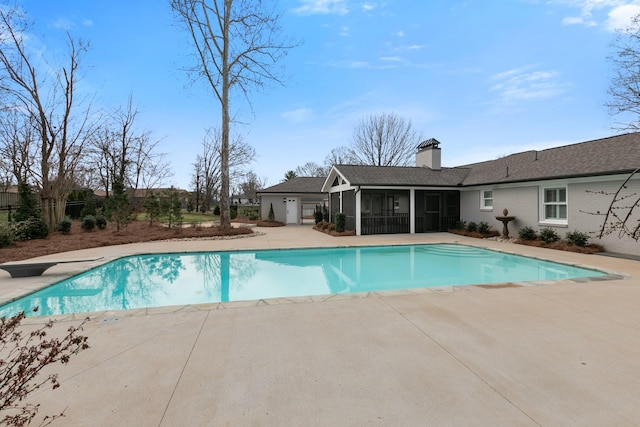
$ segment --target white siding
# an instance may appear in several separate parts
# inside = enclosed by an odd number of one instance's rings
[[[572,184],[568,185],[569,211],[569,226],[567,231],[579,231],[587,233],[591,236],[589,242],[602,244],[608,252],[613,252],[640,255],[640,243],[626,236],[622,236],[616,231],[604,237],[601,241],[594,236],[598,234],[605,217],[596,213],[606,213],[613,198],[612,194],[600,194],[596,192],[603,191],[609,193],[615,193],[624,181],[610,181],[608,182]],[[635,192],[636,196],[621,202],[616,206],[628,206],[631,201],[635,201],[640,194],[640,180],[635,180],[630,182],[624,194],[630,195]],[[628,222],[630,226],[637,225],[640,218],[640,212],[636,212],[635,216]],[[626,214],[627,209],[622,209],[620,214]]]
[[[269,211],[272,204],[276,222],[277,221],[286,222],[286,196],[280,195],[273,195],[261,194],[261,219],[265,220],[269,219],[268,218]]]
[[[507,207],[510,216],[515,216],[516,220],[508,224],[511,237],[517,237],[519,229],[528,226],[538,231],[542,228],[550,227],[555,229],[560,237],[564,238],[567,232],[576,231],[587,233],[590,237],[589,242],[602,244],[606,251],[636,255],[640,255],[640,243],[626,236],[620,236],[617,231],[605,236],[601,240],[596,238],[605,217],[596,213],[606,213],[613,196],[611,194],[618,190],[623,181],[608,181],[573,183],[567,182],[568,196],[568,224],[553,226],[540,223],[539,188],[547,185],[543,182],[537,185],[523,187],[493,188],[493,211],[480,210],[480,189],[461,191],[461,219],[468,222],[473,221],[477,223],[485,220],[494,230],[502,231],[502,224],[494,218],[502,215],[502,210]],[[640,196],[640,178],[630,182],[624,194],[636,194],[635,198],[631,197],[618,206],[627,206]],[[630,220],[629,225],[637,225],[640,218],[640,207],[636,216]],[[621,212],[627,212],[624,208]]]

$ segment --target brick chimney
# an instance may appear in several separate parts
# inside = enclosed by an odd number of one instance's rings
[[[441,170],[441,150],[439,147],[440,142],[433,138],[424,141],[418,145],[416,155],[416,167],[427,167],[433,170]]]

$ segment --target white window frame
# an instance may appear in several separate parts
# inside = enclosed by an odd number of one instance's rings
[[[566,225],[568,224],[569,208],[569,195],[568,186],[565,184],[549,184],[544,186],[540,186],[539,200],[540,208],[540,224]],[[546,205],[565,206],[566,214],[566,218],[546,218]],[[545,197],[548,190],[564,190],[565,194],[565,201],[547,202],[545,201]]]
[[[493,209],[493,189],[480,189],[480,208],[481,210],[492,211]],[[491,197],[489,198],[485,197],[485,192],[491,192]],[[491,200],[491,204],[487,206],[487,200]]]

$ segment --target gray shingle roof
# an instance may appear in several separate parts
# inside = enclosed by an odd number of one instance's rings
[[[518,153],[494,160],[438,170],[434,170],[424,167],[398,167],[347,165],[335,165],[336,169],[354,186],[421,186],[450,187],[484,185],[503,183],[630,173],[640,166],[640,133],[631,133],[538,151],[529,151]],[[320,193],[326,178],[298,177],[263,190],[258,193]]]
[[[640,166],[640,133],[632,133],[538,151],[529,151],[506,156],[496,160],[460,166],[471,170],[464,181],[464,185],[474,185],[539,180],[574,177],[604,175],[623,173],[628,173]]]
[[[297,177],[264,189],[257,192],[258,194],[263,193],[321,193],[322,186],[327,177]]]
[[[469,171],[464,168],[445,168],[436,171],[425,167],[403,167],[381,166],[343,165],[335,165],[336,169],[344,176],[351,185],[403,186],[418,185],[441,186],[456,186],[462,183]]]

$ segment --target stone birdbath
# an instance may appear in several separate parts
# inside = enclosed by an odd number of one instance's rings
[[[505,208],[503,211],[503,216],[496,216],[495,218],[503,223],[503,229],[502,234],[504,238],[509,238],[509,234],[508,225],[509,222],[515,220],[516,216],[509,216],[508,213],[508,209]]]

